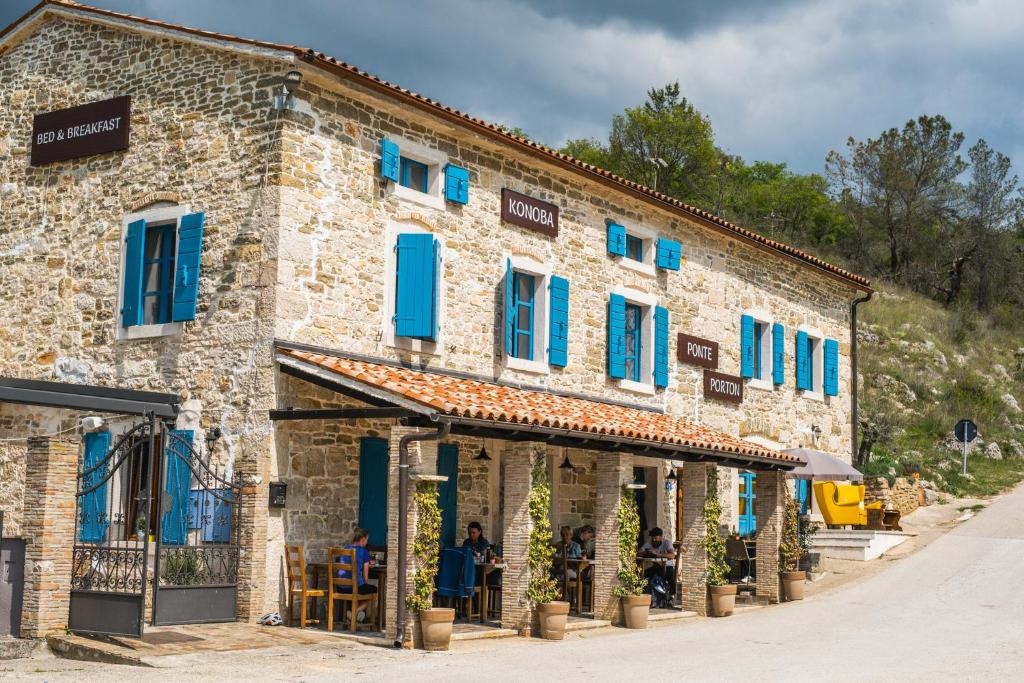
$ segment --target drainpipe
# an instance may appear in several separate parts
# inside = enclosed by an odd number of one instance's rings
[[[859,409],[858,376],[857,329],[857,309],[860,304],[865,303],[872,298],[873,292],[869,291],[865,296],[853,301],[851,308],[851,393],[852,397],[851,406],[851,464],[857,462],[859,442],[858,438],[859,430]]]
[[[409,458],[408,445],[413,442],[443,439],[450,432],[450,422],[444,421],[435,432],[406,434],[399,440],[399,512],[397,582],[397,610],[396,619],[397,633],[394,647],[399,648],[403,647],[407,620],[406,598],[407,584],[407,555],[409,480]]]

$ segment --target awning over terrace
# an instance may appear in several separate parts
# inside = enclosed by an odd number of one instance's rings
[[[758,470],[790,470],[803,463],[800,459],[661,412],[536,389],[521,388],[450,373],[420,369],[333,353],[295,348],[279,342],[275,358],[282,371],[369,404],[372,408],[325,410],[271,410],[272,420],[327,418],[401,417],[411,425],[430,426],[449,421],[452,433],[507,440],[536,441],[573,448],[621,452],[688,461],[705,461]]]

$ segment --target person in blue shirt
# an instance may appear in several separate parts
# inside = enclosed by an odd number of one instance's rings
[[[355,566],[358,585],[357,591],[359,595],[371,596],[377,593],[377,586],[368,583],[371,563],[370,554],[366,547],[368,543],[368,532],[362,528],[356,528],[353,533],[353,541],[346,549],[356,549]],[[373,598],[359,601],[357,605],[357,621],[361,623],[365,621],[367,609],[371,606]],[[351,578],[351,572],[347,569],[341,569],[337,571],[338,578]],[[340,592],[351,592],[351,586],[338,587]],[[335,562],[342,561],[342,557],[336,557]]]
[[[463,547],[470,547],[475,554],[480,555],[484,554],[490,547],[489,543],[482,533],[482,527],[480,523],[476,521],[471,521],[467,527],[467,537],[463,543]]]

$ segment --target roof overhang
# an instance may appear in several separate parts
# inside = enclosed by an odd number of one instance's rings
[[[175,418],[178,413],[180,397],[175,394],[131,390],[92,385],[83,385],[57,382],[0,377],[0,402],[93,412],[144,415],[152,414],[161,418]]]

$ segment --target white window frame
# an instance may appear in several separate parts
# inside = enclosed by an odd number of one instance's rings
[[[114,319],[116,340],[121,341],[168,336],[180,336],[183,329],[182,321],[159,324],[144,324],[127,327],[123,326],[122,315],[126,258],[126,242],[128,225],[139,220],[145,220],[147,225],[175,221],[175,248],[174,263],[177,264],[179,243],[177,236],[181,217],[192,212],[188,204],[156,207],[125,215],[122,221],[116,315]]]
[[[448,156],[443,152],[400,137],[392,137],[392,141],[399,146],[399,155],[426,165],[428,169],[428,189],[426,193],[415,189],[403,186],[398,182],[387,182],[387,189],[388,194],[413,203],[440,210],[445,210],[445,200],[443,194],[444,185],[443,178],[444,169],[448,162]]]
[[[656,276],[655,260],[658,237],[658,232],[640,225],[624,226],[626,236],[633,236],[642,240],[643,257],[642,261],[635,260],[628,256],[612,255],[622,266],[639,273],[653,277]]]
[[[384,304],[380,307],[383,313],[381,341],[387,346],[416,353],[441,356],[444,348],[446,313],[446,292],[443,275],[447,254],[445,241],[443,237],[417,223],[391,221],[386,228],[384,245],[386,254],[384,293]],[[437,338],[433,341],[399,336],[395,334],[394,318],[396,311],[397,277],[397,243],[399,234],[430,234],[438,243],[438,278],[436,309],[437,319]]]
[[[811,360],[812,376],[812,390],[801,390],[801,394],[806,398],[819,401],[824,401],[824,379],[823,375],[824,367],[824,353],[823,344],[825,337],[819,328],[806,325],[798,326],[798,332],[805,332],[809,338],[814,341],[814,349]]]
[[[620,295],[626,299],[626,303],[640,306],[643,310],[643,317],[641,323],[641,365],[640,370],[641,382],[628,379],[619,379],[615,380],[619,388],[636,393],[653,396],[656,392],[653,375],[655,338],[654,312],[658,302],[656,295],[651,294],[628,287],[622,286],[616,286],[611,292]]]
[[[528,256],[516,254],[505,256],[511,263],[512,271],[535,276],[534,305],[533,360],[517,358],[510,355],[506,348],[504,354],[505,368],[537,374],[550,374],[550,367],[548,353],[548,337],[550,325],[549,310],[549,287],[552,270],[552,263],[541,263]],[[507,329],[509,311],[504,311],[502,318],[503,330]]]
[[[773,338],[772,330],[773,322],[767,312],[761,309],[743,311],[744,315],[750,316],[754,321],[762,325],[761,342],[761,353],[760,364],[762,371],[760,380],[754,377],[747,380],[747,386],[754,389],[769,391],[774,391],[775,387],[773,379],[773,350],[772,346]],[[757,348],[755,338],[755,349]]]

